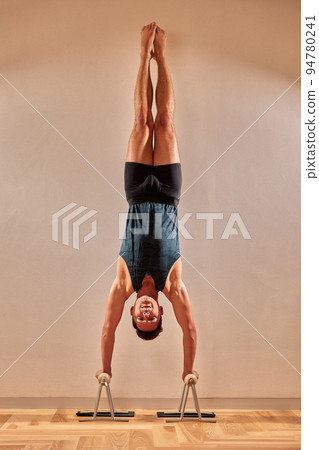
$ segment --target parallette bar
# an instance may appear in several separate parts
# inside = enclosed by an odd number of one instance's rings
[[[216,423],[215,416],[215,412],[201,412],[200,409],[197,395],[195,386],[197,382],[197,377],[193,374],[188,374],[184,379],[184,384],[178,412],[157,412],[157,417],[162,418],[167,418],[166,422],[192,421],[196,421],[209,422]],[[191,412],[185,411],[188,395],[189,389],[192,388],[194,402],[196,410]]]
[[[135,413],[134,411],[115,411],[114,409],[112,397],[110,388],[111,376],[106,373],[101,373],[98,377],[98,383],[99,383],[97,395],[95,403],[94,411],[79,411],[75,414],[81,418],[77,419],[82,422],[85,421],[105,420],[108,421],[129,421],[128,417],[134,417]],[[103,386],[105,386],[110,411],[98,411],[99,403],[100,403],[101,393]]]

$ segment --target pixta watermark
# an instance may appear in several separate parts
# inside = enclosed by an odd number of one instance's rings
[[[164,215],[160,212],[155,212],[151,214],[147,212],[132,212],[130,213],[119,213],[118,234],[119,239],[125,239],[125,229],[135,235],[146,235],[151,234],[156,239],[161,239],[165,236],[166,239],[175,239],[177,232],[185,239],[189,240],[194,238],[187,227],[187,223],[192,216],[195,215],[196,220],[205,220],[205,239],[210,240],[215,238],[214,233],[214,224],[218,221],[224,221],[223,231],[219,238],[225,240],[230,238],[230,236],[237,235],[244,239],[251,239],[251,235],[239,212],[232,212],[228,218],[224,218],[224,213],[220,212],[198,212],[196,213],[188,212],[178,219],[175,213],[167,213]]]
[[[72,224],[72,234],[71,239],[73,248],[79,250],[80,248],[80,227],[92,217],[97,214],[97,211],[93,209],[83,214],[82,213],[88,209],[84,206],[79,206],[74,209],[74,207],[78,205],[74,202],[72,202],[63,207],[52,215],[52,240],[58,242],[59,242],[59,223],[61,223],[61,232],[60,232],[62,244],[69,246],[70,244],[70,229]],[[85,243],[92,239],[97,233],[97,221],[95,220],[91,222],[91,231],[83,237],[83,243]],[[70,214],[64,215],[71,210]]]

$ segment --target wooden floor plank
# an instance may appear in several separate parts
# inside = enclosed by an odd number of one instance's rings
[[[165,450],[182,448],[191,450],[206,449],[233,450],[278,450],[283,449],[300,450],[300,429],[301,415],[299,410],[223,410],[215,411],[217,423],[181,422],[174,422],[166,423],[165,419],[157,418],[155,410],[135,410],[135,418],[130,418],[130,422],[92,422],[79,422],[74,410],[69,409],[53,410],[9,410],[0,410],[0,449],[43,450],[141,450]]]
[[[102,449],[107,448],[105,445],[105,436],[81,436],[78,441],[78,446],[77,444],[76,450],[98,449]]]

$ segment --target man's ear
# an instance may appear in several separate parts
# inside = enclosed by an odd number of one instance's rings
[[[132,317],[133,315],[134,307],[133,306],[130,308],[130,313]]]
[[[163,308],[164,307],[160,306],[160,314],[163,315]]]

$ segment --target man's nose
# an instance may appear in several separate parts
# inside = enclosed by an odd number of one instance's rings
[[[144,312],[143,313],[144,316],[149,316],[150,314],[150,312],[146,311]]]

